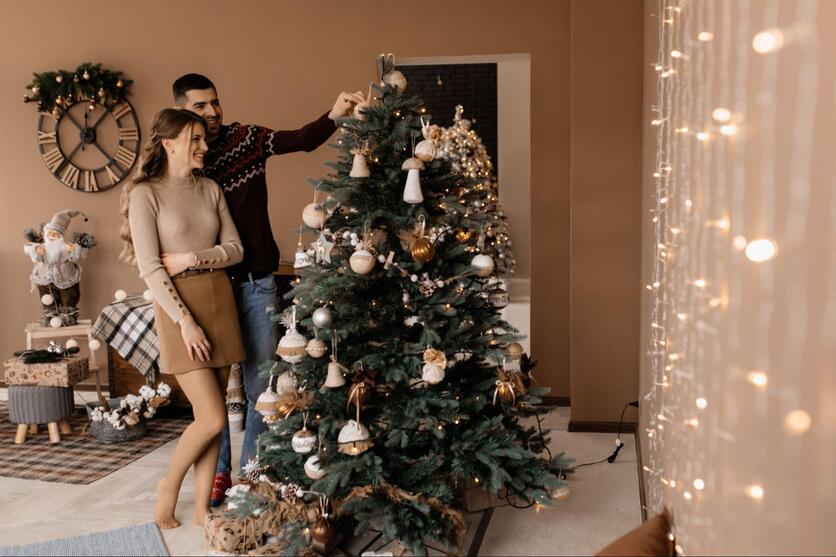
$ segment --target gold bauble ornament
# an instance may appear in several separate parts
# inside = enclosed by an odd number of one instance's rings
[[[510,379],[509,379],[512,384],[515,393],[520,394],[526,394],[527,389],[525,385],[524,378],[519,372],[514,372],[510,374]]]
[[[520,343],[516,342],[512,342],[507,346],[505,351],[507,356],[512,359],[517,359],[521,358],[524,353],[523,347]]]
[[[90,79],[90,75],[88,71],[86,69],[81,77],[85,80],[89,80]]]
[[[354,382],[349,390],[348,400],[350,404],[354,404],[356,406],[362,406],[368,403],[371,397],[371,389],[368,384],[361,382]]]
[[[426,263],[432,260],[435,254],[435,249],[433,244],[427,237],[420,237],[412,242],[410,250],[413,260],[420,263]]]
[[[313,541],[318,544],[327,547],[334,535],[334,530],[330,519],[323,516],[320,516],[316,521],[311,531]]]
[[[63,76],[60,74],[55,77],[55,81],[60,84],[61,83],[63,82]]]
[[[497,385],[495,394],[503,404],[511,404],[515,403],[516,399],[516,394],[514,391],[513,385],[507,382],[501,382]]]

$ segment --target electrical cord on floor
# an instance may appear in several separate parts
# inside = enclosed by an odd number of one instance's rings
[[[626,403],[622,411],[619,423],[617,437],[615,441],[616,448],[610,456],[599,461],[585,463],[577,465],[567,470],[567,472],[571,472],[579,468],[599,464],[605,462],[612,463],[615,461],[620,451],[624,445],[620,438],[622,430],[624,414],[627,408],[631,406],[638,408],[640,403],[637,401]]]

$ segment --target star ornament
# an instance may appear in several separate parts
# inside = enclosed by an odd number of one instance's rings
[[[328,241],[323,232],[321,232],[317,240],[312,244],[315,254],[316,263],[322,263],[323,261],[330,264],[331,262],[331,252],[334,247],[334,243]]]

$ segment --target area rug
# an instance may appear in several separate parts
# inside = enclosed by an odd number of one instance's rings
[[[159,417],[149,420],[146,436],[138,440],[113,444],[102,444],[89,430],[80,433],[88,421],[85,410],[79,406],[69,420],[73,433],[62,434],[60,443],[51,444],[44,426],[36,436],[28,436],[25,443],[16,446],[13,442],[17,425],[8,421],[8,401],[0,401],[0,476],[72,484],[89,484],[110,474],[166,443],[177,438],[192,420],[181,417]]]
[[[155,556],[168,557],[169,553],[159,530],[153,522],[141,525],[126,527],[107,531],[31,544],[5,547],[0,549],[0,556]]]

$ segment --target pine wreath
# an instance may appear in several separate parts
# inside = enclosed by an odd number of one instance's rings
[[[121,71],[114,71],[103,68],[101,64],[94,64],[87,62],[80,65],[73,71],[60,70],[33,74],[34,78],[27,87],[28,92],[23,98],[24,103],[37,102],[38,111],[50,112],[57,117],[70,106],[77,102],[86,100],[93,104],[97,103],[108,106],[123,102],[133,81],[123,78]]]

